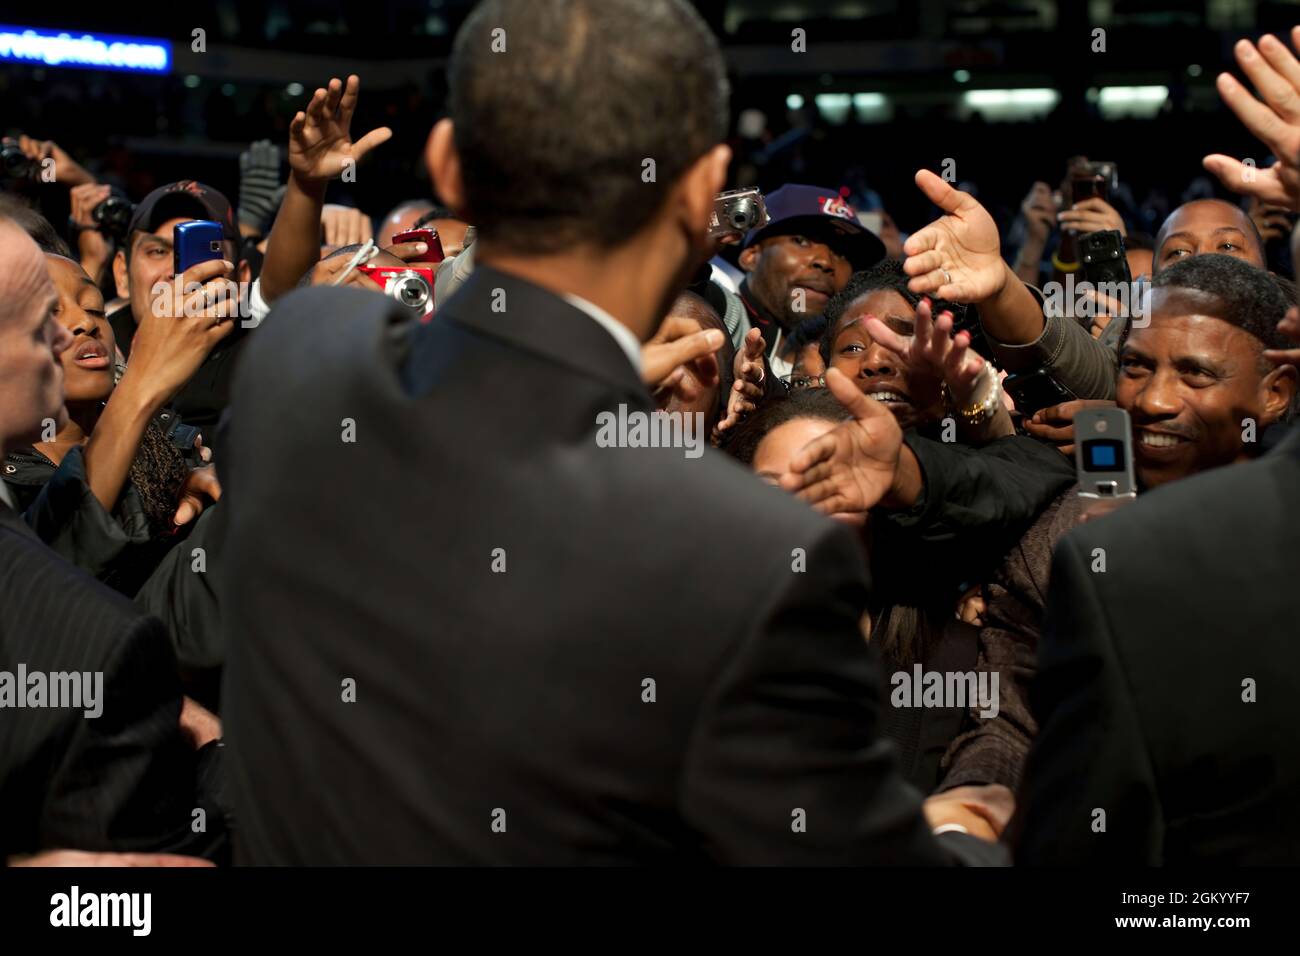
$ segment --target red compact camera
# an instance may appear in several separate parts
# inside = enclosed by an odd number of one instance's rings
[[[425,322],[431,317],[434,306],[434,287],[436,267],[445,257],[437,231],[430,229],[415,229],[393,235],[393,245],[412,242],[425,242],[428,246],[428,251],[417,258],[409,260],[405,266],[361,266],[357,269],[380,285],[385,293],[422,316]]]
[[[422,316],[426,320],[431,316],[434,305],[434,266],[409,264],[401,267],[389,266],[358,266],[357,271],[366,275],[381,286],[385,293]]]

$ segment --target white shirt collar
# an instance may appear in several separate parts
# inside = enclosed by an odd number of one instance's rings
[[[606,311],[588,300],[572,294],[565,293],[562,297],[569,304],[582,311],[607,330],[625,353],[639,377],[641,372],[641,344],[631,331]]]

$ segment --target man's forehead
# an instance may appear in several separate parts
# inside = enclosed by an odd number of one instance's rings
[[[1203,200],[1186,204],[1173,212],[1164,223],[1160,231],[1161,241],[1179,232],[1200,232],[1218,229],[1230,229],[1247,233],[1247,216],[1244,210],[1229,203],[1217,200]]]
[[[1224,310],[1222,301],[1217,297],[1199,290],[1182,288],[1170,289],[1153,289],[1149,324],[1131,329],[1127,342],[1137,347],[1174,335],[1192,348],[1211,348],[1217,351],[1234,347],[1254,348],[1257,342],[1254,336],[1236,324],[1221,317]]]
[[[172,242],[176,226],[187,222],[198,221],[192,217],[178,217],[164,221],[150,232],[141,232],[139,241],[150,240],[158,240],[168,243]]]
[[[50,279],[39,246],[26,232],[11,222],[0,222],[0,261],[4,261],[7,267],[0,271],[0,294],[9,295],[17,294],[46,296],[53,294],[53,284]]]

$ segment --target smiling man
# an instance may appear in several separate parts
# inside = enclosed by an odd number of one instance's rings
[[[1289,418],[1296,393],[1297,372],[1293,365],[1274,366],[1262,355],[1265,348],[1286,347],[1275,328],[1289,306],[1267,274],[1222,254],[1201,256],[1159,272],[1153,284],[1151,325],[1131,332],[1121,350],[1116,402],[1130,413],[1133,425],[1135,465],[1139,482],[1145,490],[1198,472],[1254,457],[1257,433],[1269,425]]]
[[[1152,283],[1149,326],[1131,331],[1121,347],[1121,365],[1116,386],[1117,404],[1131,414],[1136,478],[1143,493],[1189,476],[1252,459],[1263,450],[1258,438],[1267,426],[1292,418],[1297,394],[1297,369],[1291,365],[1272,365],[1263,350],[1286,345],[1276,328],[1289,305],[1269,275],[1243,259],[1223,254],[1199,254],[1158,271]],[[1036,724],[1029,710],[1027,688],[1034,676],[1053,551],[1058,541],[1077,524],[1081,506],[1074,486],[1045,509],[988,587],[988,610],[981,636],[981,666],[1003,671],[1001,712],[955,742],[945,758],[951,767],[944,786],[997,782],[1016,789]]]

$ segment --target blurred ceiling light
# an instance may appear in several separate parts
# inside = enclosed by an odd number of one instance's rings
[[[1105,119],[1130,118],[1151,118],[1158,114],[1168,99],[1169,88],[1165,86],[1108,86],[1100,89],[1097,101],[1100,115]]]
[[[1020,89],[992,89],[970,90],[962,93],[962,102],[967,113],[978,112],[985,120],[1022,120],[1043,117],[1052,110],[1060,100],[1060,92],[1051,88],[1024,88]]]
[[[798,110],[803,108],[804,104],[804,99],[801,94],[794,93],[788,95],[786,99],[786,105],[789,110]]]
[[[847,93],[825,93],[815,95],[814,100],[816,107],[826,121],[833,124],[843,123],[847,118],[852,105],[852,96]]]

